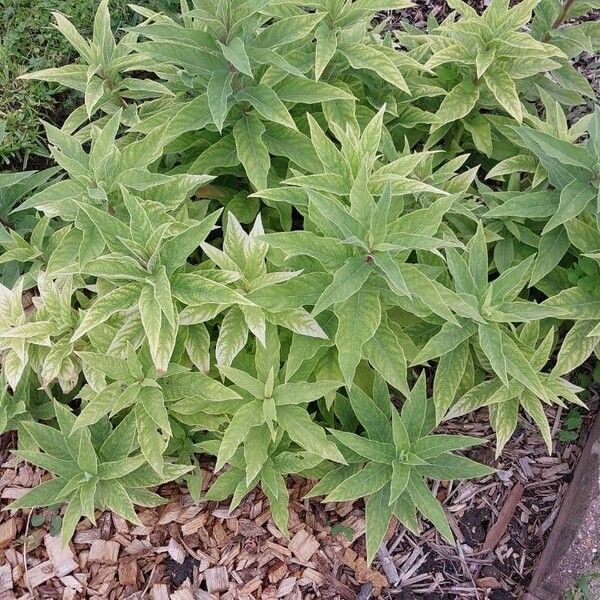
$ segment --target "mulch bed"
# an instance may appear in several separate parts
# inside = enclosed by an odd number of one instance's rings
[[[83,519],[70,546],[62,550],[55,536],[60,508],[0,514],[0,600],[63,599],[238,600],[287,598],[294,600],[321,598],[335,600],[382,598],[394,600],[517,600],[526,589],[536,563],[556,517],[585,440],[556,444],[554,454],[549,457],[537,429],[525,419],[497,462],[494,458],[493,442],[470,453],[470,457],[498,468],[498,474],[475,482],[439,483],[435,491],[439,500],[443,502],[458,542],[455,547],[448,545],[427,522],[418,538],[393,523],[372,569],[366,566],[364,543],[364,516],[361,503],[330,505],[302,498],[312,484],[299,479],[290,479],[290,540],[285,539],[272,523],[267,499],[258,491],[251,493],[237,510],[229,513],[226,503],[194,503],[185,489],[172,484],[161,487],[159,493],[170,501],[163,507],[138,512],[144,527],[132,526],[112,513],[99,514],[96,526]],[[14,462],[8,453],[11,437],[0,439],[0,507],[6,505],[48,476],[42,470]],[[416,0],[415,7],[402,12],[402,18],[423,27],[430,11],[440,20],[449,12],[446,4],[437,0]],[[444,425],[444,432],[474,435],[494,440],[486,419],[476,414]],[[577,66],[600,91],[600,58],[583,54]],[[599,407],[597,391],[592,389],[589,414],[585,416],[582,431],[587,431]],[[556,435],[561,426],[562,409],[548,408],[547,413]],[[207,469],[204,479],[206,487],[213,475]],[[485,0],[469,3],[483,10]],[[397,16],[392,18],[391,27],[398,26]]]
[[[271,521],[268,503],[260,492],[251,493],[238,508],[230,514],[226,505],[213,502],[196,505],[184,490],[175,485],[162,486],[160,493],[170,501],[160,508],[138,512],[144,527],[130,525],[120,517],[107,513],[101,514],[95,527],[85,519],[79,526],[70,547],[60,551],[58,540],[47,533],[48,525],[33,529],[30,516],[22,514],[10,518],[5,512],[0,527],[0,551],[4,556],[0,570],[0,596],[1,600],[39,598],[148,598],[155,600],[275,598],[307,599],[318,598],[354,599],[356,588],[367,582],[377,596],[387,584],[386,578],[376,570],[367,568],[360,537],[364,532],[363,512],[351,503],[331,506],[300,500],[310,487],[306,481],[292,480],[291,485],[290,540],[285,539]],[[23,463],[15,468],[11,461],[5,463],[0,485],[3,503],[19,496],[43,477],[43,472]],[[334,536],[331,529],[334,524],[343,524],[343,533]],[[52,513],[47,510],[35,512],[51,523]]]
[[[312,484],[299,479],[290,480],[290,541],[279,534],[270,517],[268,502],[259,491],[251,493],[231,515],[225,503],[194,503],[184,489],[169,483],[158,490],[170,502],[156,509],[141,509],[139,515],[144,527],[134,526],[109,512],[98,516],[97,526],[83,519],[70,546],[63,551],[49,532],[55,526],[58,512],[51,509],[0,514],[0,600],[64,599],[73,600],[87,598],[173,600],[291,599],[295,600],[319,598],[341,600],[379,598],[401,600],[516,599],[524,591],[554,521],[583,444],[559,442],[553,455],[549,457],[534,426],[523,419],[514,438],[509,442],[500,460],[495,462],[492,443],[472,451],[471,457],[499,468],[496,475],[474,482],[440,483],[435,491],[447,510],[458,544],[449,547],[426,522],[421,537],[415,537],[394,522],[373,568],[366,567],[364,544],[364,517],[361,503],[327,504],[302,498]],[[15,463],[9,456],[2,465],[0,480],[0,504],[5,505],[48,475],[31,465]],[[446,424],[443,431],[493,438],[487,426],[473,415],[467,419]],[[549,409],[547,413],[557,432],[561,421],[560,410]],[[593,392],[589,405],[598,406],[598,395]],[[594,411],[590,411],[582,428],[588,427]],[[207,469],[205,479],[207,485],[213,475]]]

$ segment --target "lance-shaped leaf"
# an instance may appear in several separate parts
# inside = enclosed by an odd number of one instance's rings
[[[344,377],[344,382],[349,389],[351,387],[356,369],[362,357],[362,351],[364,344],[374,336],[381,321],[381,310],[378,292],[364,287],[344,302],[336,306],[334,311],[338,319],[338,327],[335,340],[338,349],[339,365]]]

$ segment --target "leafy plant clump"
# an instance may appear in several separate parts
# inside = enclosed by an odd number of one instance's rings
[[[567,375],[598,349],[600,341],[599,259],[600,110],[571,123],[566,112],[594,96],[569,59],[600,43],[599,23],[561,26],[594,6],[591,1],[524,0],[511,8],[507,0],[493,0],[482,16],[460,0],[448,2],[454,11],[442,24],[430,17],[426,33],[407,24],[401,32],[370,24],[378,11],[406,8],[405,0],[275,0],[183,1],[176,17],[133,5],[142,22],[114,41],[107,0],[101,0],[89,40],[80,35],[64,15],[56,15],[57,26],[81,57],[76,63],[25,75],[77,89],[84,99],[61,129],[45,125],[55,170],[0,178],[3,284],[0,288],[0,349],[2,353],[1,430],[18,430],[18,456],[53,473],[52,478],[10,505],[11,509],[66,503],[62,538],[68,541],[81,517],[107,507],[136,523],[135,505],[152,506],[163,500],[148,488],[183,477],[195,499],[231,500],[233,508],[257,485],[270,500],[273,521],[287,534],[288,474],[319,480],[310,493],[330,501],[365,500],[368,560],[372,560],[393,517],[414,532],[424,516],[451,542],[453,533],[428,481],[484,477],[494,471],[460,454],[483,440],[434,433],[441,422],[483,409],[495,433],[498,455],[514,432],[520,415],[534,420],[552,451],[545,405],[584,405]],[[203,496],[197,456],[215,455],[218,477]]]
[[[77,54],[66,38],[51,25],[53,11],[58,10],[68,14],[74,25],[90,33],[94,14],[98,5],[96,0],[0,0],[0,113],[0,121],[4,121],[6,129],[6,138],[0,141],[0,169],[20,165],[43,162],[47,154],[43,132],[39,119],[40,113],[58,121],[79,105],[75,94],[66,91],[57,85],[40,81],[24,81],[18,77],[28,71],[40,69],[72,60]],[[115,25],[124,26],[132,17],[125,0],[114,0],[111,5],[112,21]],[[175,8],[174,0],[147,0],[146,5],[163,10]]]

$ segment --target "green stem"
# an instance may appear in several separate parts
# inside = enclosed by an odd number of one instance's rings
[[[116,99],[120,103],[123,108],[127,108],[127,104],[125,100],[121,97],[117,90],[115,85],[110,77],[103,71],[99,74],[106,84],[109,91]]]

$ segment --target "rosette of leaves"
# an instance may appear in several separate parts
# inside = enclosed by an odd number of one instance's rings
[[[524,143],[537,157],[548,174],[548,181],[560,194],[559,202],[556,212],[552,214],[544,228],[543,233],[550,232],[587,210],[598,215],[598,202],[600,186],[600,110],[596,109],[588,125],[588,138],[586,142],[578,144],[571,143],[551,134],[525,127],[518,128],[517,131]]]
[[[220,442],[215,468],[218,472],[242,445],[246,467],[245,483],[248,487],[254,481],[269,458],[269,450],[284,435],[305,451],[325,459],[343,463],[344,459],[333,441],[326,436],[325,429],[310,416],[309,405],[342,386],[342,382],[327,380],[317,381],[281,382],[280,371],[280,343],[275,326],[268,325],[265,346],[257,344],[254,357],[254,370],[250,359],[244,361],[244,369],[228,366],[219,366],[221,374],[233,384],[233,390],[243,399],[228,411],[232,416]]]
[[[134,504],[150,507],[159,505],[165,502],[163,498],[147,489],[183,475],[190,467],[168,463],[160,477],[145,462],[144,455],[136,453],[135,430],[132,426],[132,416],[126,417],[113,429],[106,420],[94,428],[81,428],[74,430],[75,417],[67,407],[55,401],[54,408],[58,428],[31,421],[23,422],[22,426],[30,438],[33,448],[16,450],[17,456],[53,474],[53,478],[42,483],[8,506],[8,511],[23,508],[45,508],[57,504],[67,504],[62,521],[61,538],[64,545],[70,540],[80,519],[84,516],[95,524],[95,510],[111,510],[133,523],[141,524],[134,510]]]
[[[235,0],[227,3],[195,3],[191,11],[184,6],[180,23],[163,15],[134,7],[155,22],[135,27],[136,31],[153,41],[136,43],[135,50],[155,60],[176,65],[186,74],[185,83],[197,93],[206,91],[213,124],[221,129],[231,107],[245,99],[262,115],[257,96],[261,90],[266,101],[276,97],[290,103],[309,103],[352,98],[318,81],[343,71],[375,73],[394,87],[409,92],[399,67],[406,66],[411,70],[421,71],[422,67],[409,57],[399,56],[389,46],[378,43],[377,36],[368,35],[369,23],[378,11],[408,7],[406,0],[387,2],[328,2],[288,3],[284,8],[277,2],[251,2]],[[246,97],[246,90],[253,90],[257,80],[267,79],[267,85]],[[275,87],[276,96],[268,92],[270,81]]]
[[[570,329],[565,335],[553,369],[553,373],[564,375],[573,371],[582,364],[594,353],[597,358],[600,351],[600,305],[596,300],[600,295],[600,267],[597,260],[583,256],[567,270],[568,282],[574,286],[558,293],[556,300],[550,298],[549,303],[557,302],[564,306],[572,315],[577,311],[577,318]],[[586,252],[586,246],[579,248],[579,242],[592,242],[595,248],[600,247],[600,235],[595,226],[591,226],[576,218],[571,224],[577,226],[569,228],[574,238],[573,242],[581,252]],[[594,234],[585,238],[580,235],[581,230]],[[578,303],[579,309],[572,307],[571,300]],[[574,233],[578,233],[580,237],[575,237]]]
[[[590,247],[591,241],[581,243],[572,241],[583,239],[577,232],[581,228],[575,218],[566,220],[562,226],[548,228],[548,224],[557,212],[561,201],[561,191],[547,181],[547,170],[530,146],[508,120],[498,116],[490,116],[518,154],[498,162],[487,174],[487,178],[504,179],[509,175],[507,191],[494,191],[480,182],[479,189],[490,210],[481,216],[485,220],[488,231],[503,237],[494,246],[494,258],[497,268],[502,271],[509,267],[516,255],[522,257],[537,251],[529,285],[536,285],[546,293],[547,275],[554,272],[573,246],[584,248],[583,252],[595,250],[598,246]],[[561,141],[567,145],[574,145],[577,140],[587,135],[587,131],[592,125],[593,115],[586,115],[570,126],[561,106],[542,90],[541,95],[545,110],[545,120],[529,114],[525,120],[532,125],[531,129]],[[525,188],[518,180],[523,173],[528,174],[525,182],[531,182],[531,187]],[[564,206],[568,201],[563,199]]]
[[[289,496],[285,478],[292,473],[307,477],[315,476],[318,472],[318,465],[323,463],[323,457],[299,449],[285,436],[283,430],[280,430],[274,441],[268,438],[268,457],[252,481],[247,482],[248,465],[244,450],[239,448],[228,461],[229,467],[217,477],[202,499],[210,501],[221,501],[231,498],[229,509],[233,511],[248,493],[258,485],[269,500],[271,514],[276,527],[288,538]],[[214,455],[218,455],[219,443],[216,439],[197,444],[198,450]]]
[[[130,332],[136,327],[143,334],[135,345],[136,349],[147,338],[153,362],[159,371],[166,372],[176,343],[179,326],[177,300],[185,305],[197,306],[208,302],[218,305],[253,304],[226,285],[239,276],[235,273],[200,268],[186,272],[187,259],[215,226],[221,211],[212,213],[200,220],[186,218],[185,211],[179,214],[179,219],[172,218],[160,207],[139,199],[123,190],[123,195],[129,216],[129,225],[117,218],[90,205],[80,204],[80,210],[92,225],[95,235],[95,246],[89,249],[87,259],[81,267],[73,267],[83,275],[96,277],[94,287],[100,291],[84,311],[80,322],[71,339],[76,341],[113,317],[126,316],[119,328]]]
[[[535,173],[542,172],[548,176],[548,188],[527,193],[511,192],[502,192],[485,196],[495,202],[502,201],[484,216],[514,220],[526,218],[541,223],[534,231],[540,236],[536,244],[538,252],[530,283],[536,284],[555,269],[563,259],[573,244],[592,257],[598,248],[588,233],[582,237],[582,219],[597,215],[598,204],[600,164],[600,111],[596,110],[593,115],[580,121],[568,130],[562,111],[555,107],[554,120],[559,123],[557,128],[549,131],[541,128],[522,127],[515,130],[524,145],[539,164]],[[586,143],[572,143],[586,133],[587,139]],[[514,167],[520,171],[525,169],[515,161]],[[533,237],[524,232],[523,239]]]
[[[33,195],[19,206],[18,210],[35,208],[51,218],[57,216],[68,222],[73,222],[82,217],[77,202],[98,206],[112,205],[113,210],[122,207],[121,188],[127,188],[141,194],[152,192],[152,200],[163,203],[170,209],[175,209],[200,186],[213,178],[202,175],[180,175],[172,176],[151,172],[147,167],[162,156],[164,146],[167,142],[163,129],[158,129],[148,135],[138,139],[129,139],[127,144],[117,144],[116,140],[120,125],[120,108],[102,127],[92,126],[90,151],[86,153],[81,141],[77,137],[46,123],[46,129],[52,157],[69,176]]]
[[[439,357],[434,380],[434,401],[437,421],[439,422],[453,402],[462,380],[478,364],[483,370],[493,374],[496,378],[491,383],[507,389],[512,378],[520,383],[534,396],[545,402],[559,402],[559,394],[568,394],[568,389],[546,382],[539,371],[547,361],[533,365],[527,357],[527,353],[514,335],[510,324],[531,322],[535,325],[540,319],[563,316],[564,312],[561,308],[549,306],[522,299],[518,296],[527,284],[534,258],[531,256],[505,271],[490,283],[488,276],[489,270],[487,247],[484,228],[480,223],[475,234],[467,247],[467,252],[462,254],[452,247],[445,250],[448,268],[456,293],[473,311],[471,317],[458,315],[458,325],[448,322],[443,324],[427,341],[413,360],[413,364],[421,364]],[[544,344],[549,354],[553,343],[553,333],[549,332]]]
[[[508,384],[498,379],[486,380],[471,387],[453,404],[445,415],[444,420],[452,419],[487,406],[491,426],[496,435],[496,456],[500,455],[506,443],[512,436],[516,428],[520,407],[530,417],[538,427],[550,454],[552,450],[551,430],[544,409],[544,405],[555,404],[562,407],[566,407],[565,401],[585,407],[576,394],[582,390],[561,376],[565,373],[564,357],[572,346],[573,339],[565,340],[559,354],[559,363],[549,372],[543,372],[544,368],[550,360],[554,346],[554,331],[551,327],[545,335],[538,321],[524,324],[514,342],[525,360],[516,367],[522,373],[518,377],[513,366],[508,369]],[[456,371],[462,369],[462,364],[452,365],[445,363],[443,371],[438,365],[434,387],[434,394],[438,390],[438,398],[445,396],[444,384],[456,379],[459,375]],[[528,384],[525,383],[534,372],[540,384],[534,391],[532,379]],[[506,344],[502,348],[510,348],[510,344]],[[505,353],[510,356],[510,349]],[[511,364],[508,357],[507,366]]]
[[[301,301],[295,306],[287,305],[285,310],[275,311],[268,299],[276,297],[286,289],[278,285],[300,275],[300,271],[284,271],[268,272],[266,260],[269,245],[260,239],[264,234],[260,215],[256,220],[250,233],[245,232],[233,214],[229,211],[222,250],[206,242],[201,245],[204,252],[215,265],[225,271],[238,274],[238,278],[232,282],[232,288],[251,302],[228,307],[216,305],[194,306],[185,309],[180,316],[181,322],[195,327],[194,334],[208,339],[210,333],[202,323],[222,309],[225,313],[220,324],[215,353],[217,366],[230,366],[235,357],[246,345],[250,331],[260,344],[265,344],[267,323],[283,326],[300,335],[321,338],[328,338],[315,319],[300,305],[306,303]]]
[[[301,211],[307,206],[307,190],[332,194],[344,198],[346,203],[350,202],[351,193],[354,197],[366,194],[381,194],[386,183],[390,184],[392,195],[397,196],[427,193],[438,195],[449,195],[446,191],[422,181],[414,172],[430,153],[398,153],[384,122],[386,106],[384,105],[376,113],[368,112],[370,118],[361,129],[354,108],[348,108],[349,121],[343,128],[332,115],[328,121],[328,125],[339,143],[339,147],[323,130],[315,118],[307,114],[310,133],[310,143],[320,164],[319,169],[303,175],[292,171],[294,175],[283,180],[280,187],[259,191],[252,195],[269,200],[291,203]]]
[[[216,416],[224,412],[224,407],[239,404],[239,395],[210,376],[173,363],[165,373],[156,369],[147,350],[135,353],[130,343],[126,348],[126,356],[122,358],[108,354],[108,343],[93,339],[96,345],[76,353],[82,362],[87,384],[79,392],[78,396],[85,402],[73,425],[74,430],[93,425],[107,416],[113,418],[125,411],[134,416],[131,426],[145,460],[157,473],[162,474],[165,467],[164,455],[172,435],[170,419],[174,418],[186,424],[193,424],[216,429],[224,422]]]
[[[338,322],[335,340],[345,384],[351,386],[356,368],[364,353],[389,380],[391,384],[402,388],[401,377],[391,378],[390,372],[406,363],[400,345],[382,321],[387,307],[397,305],[410,312],[434,314],[448,321],[457,323],[452,310],[471,310],[452,291],[439,284],[427,269],[406,260],[414,250],[438,253],[440,248],[455,245],[459,242],[437,236],[444,215],[451,207],[456,197],[406,176],[421,159],[420,155],[403,157],[372,172],[381,139],[383,108],[367,126],[358,140],[347,131],[342,147],[347,153],[340,153],[326,137],[316,123],[311,122],[315,147],[329,172],[312,175],[302,175],[286,180],[285,185],[298,187],[309,200],[300,208],[305,214],[304,231],[269,233],[265,239],[288,258],[307,257],[291,261],[295,267],[306,265],[309,271],[323,270],[330,275],[330,283],[318,291],[312,315],[318,315],[327,310],[333,311]],[[403,203],[396,197],[420,191],[443,196],[425,207],[400,215]],[[285,197],[287,191],[278,188],[264,192],[267,197]],[[383,365],[393,355],[396,367],[390,370]],[[377,202],[372,194],[371,188],[384,190]]]
[[[93,25],[93,38],[89,40],[84,39],[67,17],[58,12],[53,13],[56,22],[55,26],[73,47],[82,62],[21,75],[22,79],[36,79],[60,84],[84,93],[84,106],[72,113],[67,122],[67,127],[77,127],[100,109],[104,112],[111,114],[120,109],[125,108],[119,117],[126,123],[133,123],[135,114],[135,105],[128,106],[127,100],[141,100],[164,96],[171,93],[164,85],[157,81],[126,76],[128,72],[146,70],[149,63],[140,55],[133,52],[131,46],[139,36],[134,32],[126,33],[117,44],[112,32],[108,4],[108,0],[100,0]]]
[[[475,437],[431,434],[436,422],[433,403],[427,399],[425,376],[421,375],[404,402],[400,413],[391,402],[385,386],[374,386],[378,392],[373,398],[356,386],[350,390],[349,399],[360,426],[360,433],[332,430],[349,465],[332,468],[310,491],[309,496],[325,496],[324,502],[350,501],[365,497],[367,561],[372,561],[387,531],[391,519],[395,516],[406,528],[415,533],[420,531],[417,512],[428,519],[449,543],[454,544],[454,537],[442,507],[427,485],[425,479],[447,480],[476,478],[491,474],[494,470],[457,454],[453,451],[469,448],[483,442]]]
[[[398,34],[399,41],[425,58],[425,67],[434,70],[439,80],[445,84],[447,93],[435,113],[436,119],[431,125],[432,141],[438,141],[448,132],[455,122],[460,121],[471,136],[477,149],[486,154],[491,154],[492,136],[490,122],[481,114],[482,110],[500,109],[507,112],[520,123],[524,114],[522,98],[533,89],[535,83],[543,87],[547,79],[546,74],[562,67],[559,58],[566,58],[562,51],[555,46],[538,41],[521,29],[529,20],[538,0],[525,0],[510,8],[508,0],[493,0],[480,16],[474,8],[461,0],[452,0],[449,4],[455,12],[439,25],[434,21],[426,34],[410,28],[408,32]]]
[[[548,299],[545,304],[558,307],[565,311],[565,318],[572,319],[574,323],[564,338],[553,372],[562,375],[569,373],[585,362],[594,353],[598,354],[600,338],[600,304],[598,300],[600,279],[600,233],[597,226],[596,216],[587,211],[568,221],[565,225],[570,241],[580,254],[580,260],[561,276],[552,287],[555,294]]]
[[[151,40],[134,44],[135,51],[156,64],[173,66],[178,72],[167,84],[177,90],[183,86],[196,97],[191,100],[184,94],[151,108],[149,116],[145,116],[135,130],[148,132],[158,124],[171,121],[168,129],[178,133],[213,126],[230,140],[252,184],[259,188],[265,187],[270,158],[265,142],[267,124],[279,125],[273,129],[276,138],[289,138],[292,144],[298,137],[297,126],[288,108],[295,102],[310,103],[354,98],[347,91],[306,77],[302,70],[302,60],[288,61],[289,53],[302,45],[324,16],[306,12],[292,5],[285,10],[278,8],[274,2],[236,2],[223,3],[209,2],[183,13],[181,24],[163,15],[154,15],[154,22],[141,25],[135,31]]]

